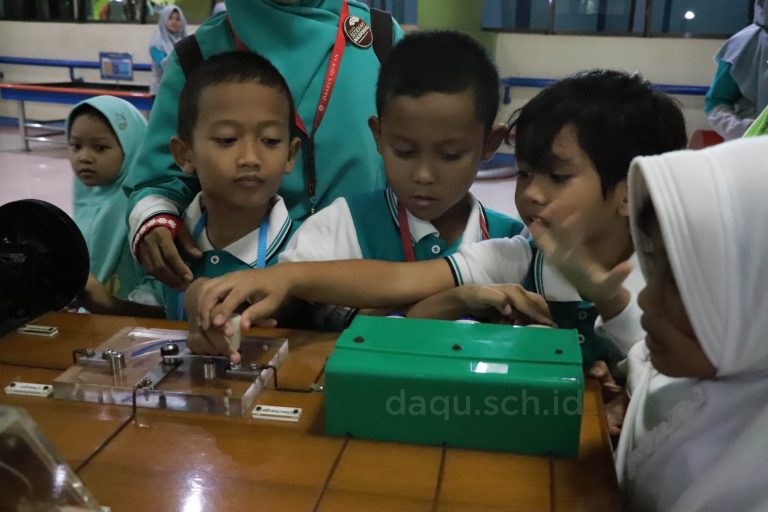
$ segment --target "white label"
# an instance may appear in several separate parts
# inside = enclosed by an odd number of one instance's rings
[[[287,407],[257,404],[252,412],[252,417],[255,419],[265,419],[277,421],[298,422],[302,414],[302,409],[297,407]]]
[[[53,392],[53,386],[49,384],[38,384],[15,381],[8,384],[5,388],[5,394],[17,395],[32,396],[47,397]]]
[[[38,325],[31,324],[27,324],[17,329],[17,333],[24,334],[50,337],[58,334],[58,329],[57,327]]]

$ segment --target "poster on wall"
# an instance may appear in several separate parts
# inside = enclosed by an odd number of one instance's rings
[[[132,55],[129,53],[113,52],[100,52],[99,57],[101,76],[101,80],[110,80],[133,81],[133,70]]]

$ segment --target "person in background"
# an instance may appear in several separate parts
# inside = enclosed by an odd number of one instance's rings
[[[166,6],[160,13],[157,27],[150,42],[149,50],[152,62],[152,79],[150,85],[150,94],[157,94],[158,88],[168,61],[175,44],[186,36],[187,21],[183,13],[179,7],[175,6]]]
[[[156,303],[152,295],[145,295],[145,276],[143,270],[132,257],[127,237],[128,229],[125,220],[127,201],[122,186],[134,161],[146,130],[146,121],[139,111],[126,101],[112,96],[99,96],[84,101],[74,107],[68,117],[66,126],[70,163],[75,176],[74,191],[74,219],[84,236],[90,256],[90,275],[85,289],[79,298],[81,305],[95,314],[107,311],[102,305],[112,302],[112,297],[125,302],[127,314],[142,316],[158,316],[151,307],[136,302]]]
[[[366,29],[371,22],[371,12],[364,3],[354,0],[226,0],[227,12],[213,15],[200,26],[194,34],[203,58],[237,49],[257,52],[272,62],[285,78],[290,88],[303,129],[302,146],[294,171],[284,179],[279,192],[292,218],[299,222],[337,198],[383,187],[385,180],[382,162],[367,124],[368,117],[375,115],[375,84],[380,65],[372,32]],[[176,132],[178,99],[186,78],[175,50],[171,56],[151,113],[149,128],[135,170],[125,188],[129,198],[129,223],[134,254],[149,273],[177,289],[184,289],[194,277],[178,249],[195,259],[202,255],[179,216],[201,189],[197,178],[181,171],[170,153],[168,141]],[[385,30],[377,41],[394,43],[403,36],[396,22],[375,25]]]
[[[755,0],[753,23],[737,33],[726,42],[714,58],[718,65],[712,84],[705,98],[705,112],[712,128],[727,141],[741,137],[759,114],[768,106],[768,11],[768,0]]]

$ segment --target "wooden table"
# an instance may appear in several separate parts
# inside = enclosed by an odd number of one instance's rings
[[[80,403],[41,398],[0,395],[0,403],[25,407],[100,502],[115,511],[178,510],[417,511],[610,511],[619,509],[619,499],[599,389],[595,381],[587,380],[579,457],[573,460],[325,436],[322,393],[295,393],[267,390],[258,397],[260,403],[301,407],[304,415],[297,424],[140,408],[133,419],[130,409],[118,406]],[[59,327],[59,335],[49,339],[11,333],[0,340],[0,387],[12,380],[49,383],[72,362],[72,350],[100,344],[123,326],[183,328],[183,324],[159,320],[51,313],[34,322]],[[325,362],[337,335],[284,329],[255,329],[248,334],[289,337],[289,355],[280,370],[280,386],[303,387],[321,381]]]

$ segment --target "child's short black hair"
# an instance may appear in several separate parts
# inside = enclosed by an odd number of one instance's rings
[[[120,141],[111,124],[107,117],[99,110],[95,107],[87,103],[78,106],[69,114],[68,131],[71,131],[71,128],[79,117],[85,115],[97,118],[101,120],[106,125],[110,132],[119,143]]]
[[[685,148],[687,140],[684,117],[676,101],[664,94],[652,89],[651,84],[636,74],[607,70],[591,70],[568,77],[546,88],[523,107],[514,123],[516,152],[517,158],[536,169],[548,169],[552,167],[554,156],[551,151],[552,142],[560,130],[567,124],[572,124],[575,128],[580,146],[589,157],[599,174],[604,195],[613,190],[615,186],[627,178],[630,162],[635,156],[652,155]]]
[[[496,67],[480,44],[468,35],[452,31],[426,31],[406,35],[392,50],[381,66],[376,95],[376,106],[380,117],[388,101],[398,96],[418,97],[430,93],[460,93],[470,89],[474,91],[477,117],[483,123],[488,131],[492,125],[498,112],[499,96],[499,79]]]
[[[289,117],[288,121],[292,137],[296,134],[294,107],[293,99],[288,86],[283,76],[270,61],[257,53],[233,51],[219,54],[212,56],[197,66],[187,79],[180,96],[179,100],[177,129],[179,138],[185,141],[191,141],[194,128],[197,121],[200,97],[204,89],[210,86],[226,83],[240,83],[253,81],[265,86],[273,87],[284,93],[289,106]]]

